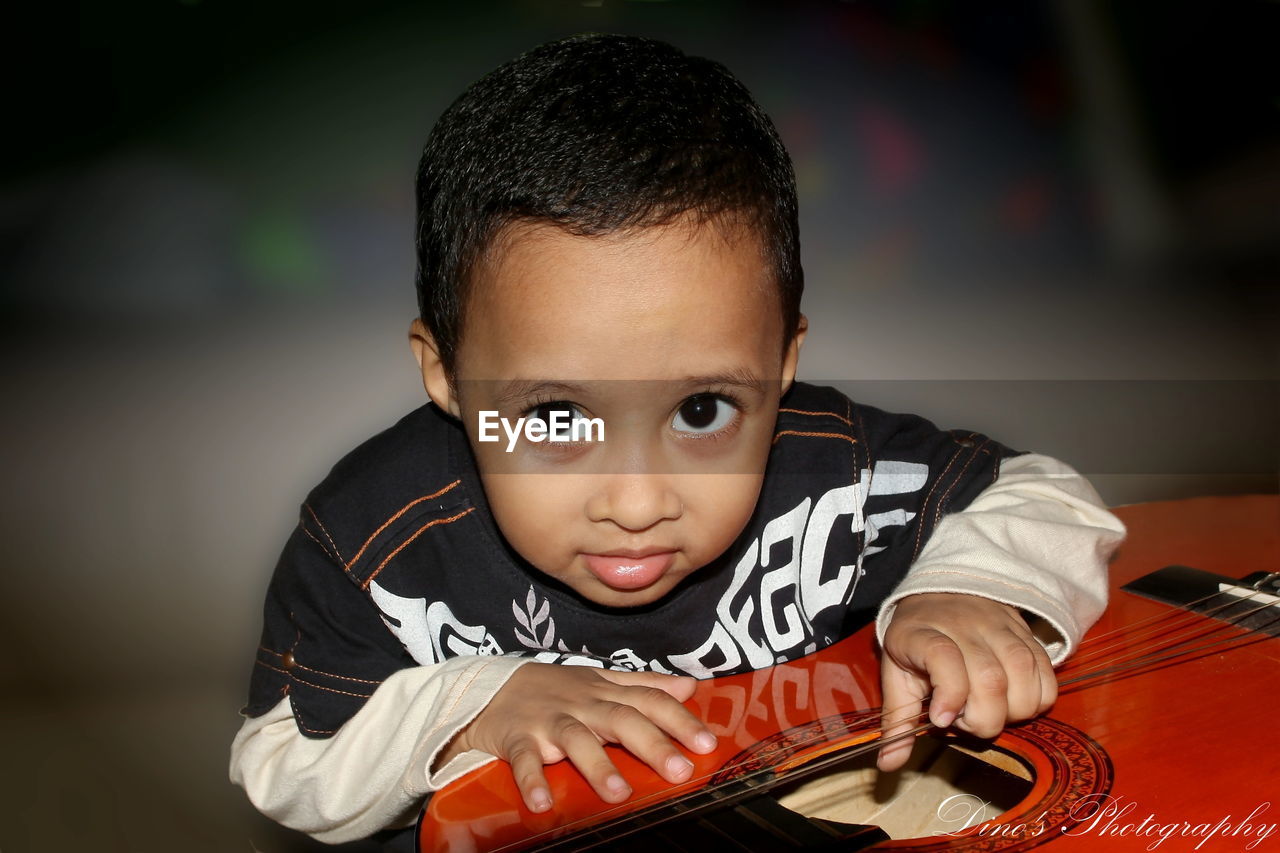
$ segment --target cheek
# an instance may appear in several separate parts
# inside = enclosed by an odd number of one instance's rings
[[[702,475],[691,479],[692,493],[685,498],[686,510],[695,509],[691,514],[698,530],[699,562],[703,564],[714,559],[730,546],[745,527],[755,509],[763,481],[763,474],[725,474],[721,475]]]
[[[580,513],[581,504],[573,478],[565,475],[520,473],[516,474],[482,474],[481,478],[494,519],[506,539],[526,560],[542,569],[546,556],[556,553],[561,545],[560,532],[568,530],[568,522]]]
[[[687,475],[682,498],[698,535],[696,561],[700,567],[720,556],[743,531],[755,510],[763,483],[765,469],[772,440],[776,408],[770,416],[753,418],[733,452],[715,460],[708,468],[717,468],[719,473],[708,472]]]

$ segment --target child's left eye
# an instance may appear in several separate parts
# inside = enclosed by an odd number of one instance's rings
[[[719,395],[713,394],[697,394],[686,399],[677,411],[672,423],[672,428],[680,432],[699,434],[708,434],[722,430],[732,423],[737,413],[737,409],[730,401]]]

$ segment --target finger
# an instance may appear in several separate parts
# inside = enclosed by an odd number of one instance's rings
[[[1039,691],[1035,701],[1035,710],[1025,717],[1020,716],[1015,719],[1023,719],[1043,714],[1049,710],[1056,700],[1058,693],[1058,682],[1057,675],[1045,646],[1037,640],[1027,621],[1030,616],[1018,615],[1018,629],[1013,632],[1032,650],[1035,661]]]
[[[964,660],[969,688],[960,725],[963,729],[983,738],[992,738],[1002,730],[1008,716],[1009,677],[997,656],[988,648],[971,646],[965,650]]]
[[[662,729],[644,713],[630,704],[606,703],[601,722],[590,721],[593,729],[610,740],[620,744],[669,782],[676,783],[685,781],[693,774],[693,763],[673,745]],[[673,704],[673,700],[667,697],[667,702]]]
[[[1039,683],[1041,688],[1040,701],[1037,707],[1036,715],[1045,714],[1055,702],[1058,694],[1058,679],[1050,658],[1043,646],[1036,642],[1035,647],[1038,652],[1037,659],[1038,668],[1040,673]]]
[[[1011,634],[999,653],[999,660],[1008,680],[1007,697],[1007,721],[1017,721],[1029,719],[1040,712],[1044,690],[1042,683],[1043,675],[1041,659],[1048,660],[1040,645],[1032,639]]]
[[[966,656],[954,640],[942,633],[932,630],[917,630],[903,648],[911,668],[925,677],[931,686],[929,718],[934,725],[944,729],[963,711],[968,714],[967,704],[970,699],[971,688]]]
[[[918,721],[928,686],[924,680],[914,673],[901,667],[886,653],[882,658],[882,693],[883,699],[881,725],[882,733],[882,745],[877,756],[877,765],[883,772],[891,772],[903,766],[909,758],[914,745],[914,737],[904,736]]]
[[[553,739],[603,801],[614,803],[622,802],[630,796],[632,789],[618,771],[606,753],[596,735],[587,725],[575,718],[565,715],[556,722],[553,732]]]
[[[667,692],[652,686],[625,687],[618,695],[617,700],[635,708],[662,731],[674,738],[694,753],[705,754],[714,750],[717,744],[716,737],[699,718]]]
[[[632,672],[603,669],[598,674],[603,678],[621,686],[639,686],[656,688],[668,694],[679,702],[683,702],[691,698],[696,688],[697,680],[688,676],[679,676],[647,671]]]
[[[504,756],[509,763],[518,788],[527,808],[534,813],[545,812],[551,808],[552,802],[543,770],[543,762],[540,750],[534,738],[524,735],[519,735],[510,739],[504,751]]]

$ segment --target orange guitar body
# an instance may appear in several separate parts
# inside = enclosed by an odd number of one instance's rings
[[[1065,688],[1047,719],[1009,728],[995,745],[1017,755],[1033,776],[1032,788],[1020,804],[992,822],[949,836],[883,842],[874,849],[979,851],[1018,850],[1048,845],[1052,851],[1209,851],[1280,850],[1280,752],[1275,721],[1280,703],[1280,641],[1266,639],[1246,645],[1209,650],[1190,660],[1107,678],[1079,689]],[[757,766],[790,767],[860,740],[857,731],[874,732],[880,699],[873,629],[868,628],[835,646],[771,669],[702,682],[688,704],[720,737],[719,749],[709,756],[694,756],[694,782],[672,787],[623,750],[610,747],[611,756],[636,793],[627,804],[612,807],[600,801],[574,769],[563,762],[546,768],[556,808],[538,816],[525,810],[506,763],[495,761],[431,797],[419,823],[419,848],[422,852],[536,848],[568,825],[594,827],[714,783],[724,767]],[[1112,566],[1112,602],[1090,637],[1170,612],[1170,607],[1120,590],[1120,585],[1167,565],[1181,564],[1234,578],[1258,571],[1280,571],[1280,496],[1252,496],[1144,504],[1116,510],[1129,528],[1129,538]]]

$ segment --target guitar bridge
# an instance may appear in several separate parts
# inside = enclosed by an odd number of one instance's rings
[[[1256,572],[1237,579],[1185,566],[1173,565],[1153,572],[1124,585],[1120,588],[1136,595],[1197,613],[1253,631],[1275,637],[1280,635],[1280,572]]]

